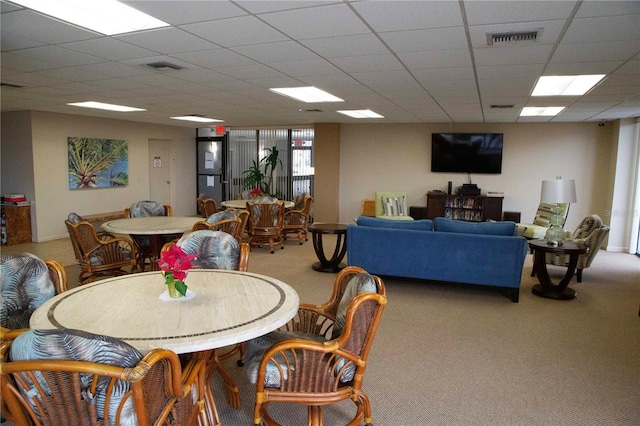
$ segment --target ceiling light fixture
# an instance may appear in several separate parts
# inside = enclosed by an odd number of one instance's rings
[[[541,76],[538,81],[533,91],[532,96],[579,96],[583,95],[587,92],[605,77],[604,73],[596,75],[555,76]]]
[[[366,110],[339,110],[336,112],[355,118],[383,118],[385,117],[368,109]]]
[[[73,24],[107,35],[121,34],[169,26],[169,24],[137,10],[131,7],[113,0],[12,0],[12,2]]]
[[[81,107],[99,109],[112,111],[123,112],[127,112],[146,111],[146,109],[137,108],[125,106],[104,103],[92,101],[86,101],[88,102],[69,103],[66,105]]]
[[[307,103],[324,102],[344,102],[344,100],[339,98],[313,86],[301,87],[277,88],[270,88],[269,91]]]
[[[181,116],[169,117],[172,119],[197,122],[203,123],[216,122],[223,122],[224,120],[209,118],[198,115],[189,115],[185,116]]]
[[[521,112],[519,116],[554,116],[560,113],[566,107],[524,107]]]

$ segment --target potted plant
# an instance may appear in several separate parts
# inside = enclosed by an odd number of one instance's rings
[[[268,195],[275,196],[271,191],[271,187],[275,179],[276,170],[278,166],[282,167],[282,163],[279,159],[279,150],[274,146],[271,148],[264,149],[269,153],[258,162],[253,161],[253,165],[243,173],[245,175],[244,186],[245,189],[254,191],[259,190]]]

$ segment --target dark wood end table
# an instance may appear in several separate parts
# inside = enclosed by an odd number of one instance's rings
[[[312,235],[313,246],[319,261],[312,265],[314,270],[322,272],[338,272],[346,266],[341,263],[346,253],[346,239],[347,225],[332,223],[313,223],[308,228]],[[324,252],[322,237],[325,234],[337,234],[336,245],[332,256],[328,261]]]
[[[576,290],[567,287],[575,271],[579,255],[586,253],[587,249],[584,245],[580,245],[574,242],[569,241],[565,241],[562,246],[554,246],[548,245],[546,240],[542,239],[538,239],[529,241],[529,246],[534,252],[534,258],[532,276],[537,274],[540,284],[532,286],[532,293],[542,297],[558,300],[569,300],[575,298],[577,294]],[[565,275],[558,284],[552,283],[547,270],[546,257],[546,253],[563,254],[569,255],[569,263]]]

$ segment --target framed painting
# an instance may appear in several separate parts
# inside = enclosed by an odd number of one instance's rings
[[[68,178],[69,190],[81,189],[115,187],[127,186],[128,182],[128,148],[126,140],[121,140],[75,137],[68,137]]]

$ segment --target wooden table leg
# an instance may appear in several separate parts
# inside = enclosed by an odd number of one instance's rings
[[[577,294],[576,291],[568,287],[568,285],[575,271],[579,254],[569,254],[569,264],[566,272],[563,278],[557,285],[552,282],[549,276],[546,261],[545,252],[541,250],[534,250],[534,271],[538,278],[540,284],[533,286],[532,293],[542,297],[559,300],[569,300],[575,298]]]

